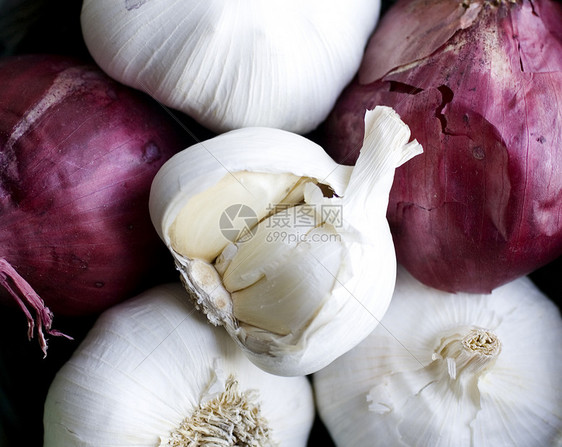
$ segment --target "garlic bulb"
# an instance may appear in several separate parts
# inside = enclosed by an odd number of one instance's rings
[[[100,67],[116,80],[145,92],[164,104],[192,116],[202,125],[218,133],[242,127],[263,126],[280,128],[299,133],[305,133],[315,128],[328,114],[340,93],[357,71],[368,39],[378,20],[381,0],[361,0],[260,1],[209,0],[203,1],[173,0],[84,0],[81,21],[84,39],[91,54]]]
[[[363,342],[313,377],[319,413],[337,445],[349,447],[358,446],[503,446],[529,447],[561,445],[562,437],[562,320],[556,306],[525,276],[496,289],[489,295],[459,293],[455,295],[435,290],[421,284],[399,267],[395,293],[391,305],[382,322]]]
[[[391,108],[378,107],[366,114],[366,136],[363,149],[355,167],[337,165],[318,145],[296,134],[273,128],[246,128],[232,131],[191,147],[174,156],[159,170],[153,182],[149,202],[151,217],[160,237],[170,249],[188,292],[213,324],[223,325],[253,361],[266,371],[282,375],[305,375],[320,369],[355,345],[373,330],[387,308],[394,288],[396,261],[391,237],[385,215],[395,167],[422,151],[416,140],[409,143],[409,129]]]
[[[185,301],[185,293],[179,282],[155,287],[128,301],[118,305],[102,314],[78,349],[57,374],[49,390],[44,411],[44,447],[85,446],[153,446],[195,447],[205,445],[226,446],[305,446],[314,419],[314,407],[310,384],[306,378],[286,378],[267,374],[251,363],[224,332],[213,327]]]

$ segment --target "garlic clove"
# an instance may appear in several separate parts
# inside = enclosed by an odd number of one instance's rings
[[[282,335],[298,334],[314,316],[334,287],[345,249],[337,239],[338,234],[325,232],[315,228],[305,235],[311,242],[302,241],[303,235],[287,233],[286,238],[293,236],[300,239],[297,245],[279,244],[284,250],[264,251],[263,247],[267,242],[262,243],[258,249],[260,255],[247,264],[245,256],[251,256],[243,246],[222,279],[225,286],[231,292],[234,316],[241,322]],[[320,240],[322,236],[335,236],[334,241],[319,244],[311,241]],[[257,281],[243,286],[240,282],[248,277]],[[239,280],[236,284],[237,289],[231,290],[234,275]],[[255,266],[254,260],[261,260]],[[260,232],[255,237],[261,237]],[[238,258],[242,260],[237,264]]]
[[[421,146],[415,142],[409,143],[409,129],[391,109],[379,106],[366,117],[368,131],[363,156],[355,167],[336,165],[319,146],[297,135],[271,128],[248,128],[230,132],[189,148],[173,157],[155,177],[151,191],[150,206],[153,223],[172,254],[188,293],[213,324],[222,325],[255,364],[269,372],[282,375],[304,375],[320,369],[355,345],[375,327],[387,308],[393,293],[396,264],[392,239],[384,213],[395,167],[421,152]],[[179,232],[188,232],[190,220],[198,220],[200,215],[218,216],[225,212],[222,207],[243,200],[237,207],[262,206],[244,237],[219,242],[216,230],[209,230],[209,246],[215,247],[205,257],[194,249],[199,242],[204,248],[207,237],[204,233],[193,244],[187,243],[182,249],[175,239]],[[255,174],[271,187],[255,189],[256,193],[268,188],[268,195],[257,197],[236,193],[235,188],[219,186],[233,184],[235,178],[251,178]],[[222,193],[225,199],[192,201],[194,197],[211,198]],[[209,207],[211,211],[195,207],[194,202]],[[190,241],[193,235],[183,234],[181,240]],[[286,184],[276,183],[280,177],[287,180]],[[278,198],[281,202],[264,205]],[[195,171],[195,165],[206,169]]]
[[[226,174],[220,181],[210,188],[190,198],[188,202],[182,209],[170,227],[169,232],[172,248],[176,251],[192,258],[204,259],[208,262],[213,261],[224,249],[229,241],[233,241],[240,237],[240,230],[234,225],[237,219],[243,219],[247,227],[247,231],[251,232],[253,227],[271,211],[267,209],[269,204],[283,202],[291,194],[291,200],[302,200],[295,191],[302,178],[289,173],[279,174],[271,174],[248,172],[239,172],[235,174]],[[197,219],[190,218],[196,212]],[[228,190],[228,195],[224,194],[224,190]],[[213,207],[206,206],[213,202]],[[231,222],[233,229],[229,229]]]
[[[303,203],[283,210],[259,223],[252,238],[248,241],[238,245],[238,249],[224,275],[223,282],[231,292],[250,286],[254,281],[267,274],[273,273],[285,264],[292,262],[291,255],[300,253],[305,254],[308,249],[318,249],[325,250],[324,244],[313,244],[313,239],[318,241],[322,239],[332,248],[333,242],[338,242],[337,232],[331,225],[325,224],[320,213],[310,203]],[[304,218],[301,226],[291,224],[300,218]],[[336,237],[329,238],[330,234]],[[298,266],[298,261],[293,263]]]

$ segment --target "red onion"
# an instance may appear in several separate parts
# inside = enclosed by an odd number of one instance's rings
[[[424,153],[397,170],[390,198],[388,213],[399,260],[416,278],[427,285],[450,292],[458,291],[484,293],[534,270],[559,256],[562,248],[562,4],[549,0],[464,0],[399,0],[384,16],[368,45],[357,79],[344,91],[323,129],[322,144],[337,161],[353,164],[363,137],[363,113],[378,104],[392,106],[412,129],[412,135],[424,146]]]
[[[0,260],[0,301],[16,301],[27,316],[30,337],[34,330],[34,312],[42,349],[47,349],[42,330],[55,335],[60,333],[51,329],[52,312],[70,316],[97,313],[137,292],[167,259],[167,254],[151,224],[148,211],[148,194],[153,177],[162,164],[184,146],[183,133],[162,108],[143,95],[111,80],[97,68],[60,56],[28,55],[3,59],[0,63]]]

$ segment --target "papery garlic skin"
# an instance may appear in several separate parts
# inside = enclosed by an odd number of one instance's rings
[[[314,376],[314,385],[319,413],[337,446],[452,446],[456,447],[503,446],[525,447],[555,445],[562,432],[562,344],[562,321],[559,310],[529,279],[524,277],[494,290],[491,295],[449,294],[423,286],[400,266],[393,300],[380,325],[363,342]]]
[[[187,291],[213,324],[222,325],[256,365],[271,373],[282,375],[305,375],[317,371],[354,346],[374,329],[388,307],[394,287],[396,263],[393,244],[385,214],[395,168],[423,150],[416,141],[409,142],[410,131],[391,108],[378,107],[366,114],[366,136],[361,158],[355,167],[337,165],[318,145],[303,137],[283,130],[268,128],[247,128],[229,132],[191,147],[173,157],[157,174],[152,185],[149,205],[153,224],[173,256]],[[221,240],[218,215],[233,206],[257,206],[249,240],[230,240],[223,235]],[[176,234],[184,227],[189,231],[200,222],[212,222],[208,215],[214,216],[216,228],[204,228],[182,237],[183,252],[177,251]],[[299,226],[297,220],[306,213],[315,217],[306,224]],[[285,218],[290,224],[276,226],[276,220]]]
[[[248,361],[225,332],[213,327],[185,301],[185,292],[179,282],[156,287],[105,312],[99,319],[71,358],[57,374],[49,390],[44,410],[45,447],[84,446],[164,446],[185,420],[202,411],[232,386],[231,378],[235,379],[234,391],[239,393],[238,399],[258,408],[255,419],[263,419],[267,425],[263,428],[272,435],[265,445],[305,446],[314,418],[313,400],[310,385],[306,378],[284,378],[267,374]],[[219,437],[227,445],[234,445]],[[262,438],[253,440],[263,444]]]
[[[285,129],[298,133],[306,133],[312,130],[327,116],[339,94],[358,70],[366,43],[378,20],[381,0],[321,1],[256,1],[210,0],[206,1],[168,0],[86,0],[83,4],[81,19],[84,40],[91,54],[99,66],[116,80],[145,92],[164,104],[191,116],[204,126],[218,133],[242,127],[265,126]]]

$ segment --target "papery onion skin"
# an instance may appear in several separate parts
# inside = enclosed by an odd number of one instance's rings
[[[184,132],[154,101],[111,80],[95,66],[65,57],[52,55],[26,55],[2,59],[0,63],[0,242],[0,254],[39,295],[54,313],[68,316],[94,314],[133,295],[146,286],[158,282],[158,271],[162,275],[167,264],[163,246],[151,224],[148,212],[148,194],[153,177],[162,164],[185,145]],[[0,302],[13,301],[3,289]]]
[[[322,144],[339,163],[354,164],[363,135],[362,117],[365,110],[380,104],[392,106],[412,129],[412,135],[424,146],[424,154],[397,170],[390,198],[388,213],[399,261],[421,282],[444,291],[486,293],[553,260],[562,253],[562,108],[562,4],[547,0],[488,1],[454,2],[439,0],[399,1],[388,10],[368,45],[358,76],[343,93],[322,129]]]

